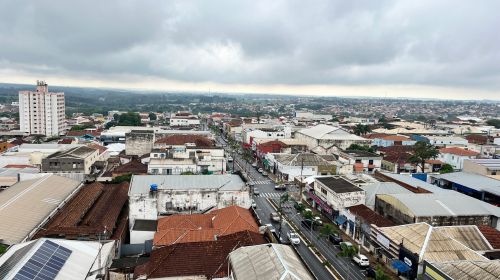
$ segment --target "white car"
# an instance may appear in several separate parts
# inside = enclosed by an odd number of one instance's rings
[[[259,168],[258,171],[260,173],[264,172],[265,171],[261,168]]]
[[[357,254],[353,256],[352,260],[358,265],[362,267],[366,267],[369,266],[369,260],[365,255],[359,254]]]
[[[269,230],[271,233],[275,233],[276,231],[273,225],[271,224],[265,224],[265,225]]]
[[[256,202],[254,201],[252,201],[251,207],[254,208],[258,207],[257,206]]]
[[[230,155],[227,159],[228,162],[232,162],[233,160],[233,159]]]
[[[292,244],[296,245],[300,244],[300,239],[298,234],[294,232],[289,232],[287,235],[288,238]]]
[[[313,216],[313,221],[318,225],[322,226],[323,224],[322,220],[321,219],[319,216],[315,216],[314,218]]]
[[[269,174],[265,171],[263,171],[262,174],[263,176],[267,176]]]

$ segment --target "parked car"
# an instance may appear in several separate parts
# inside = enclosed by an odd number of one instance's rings
[[[259,189],[254,187],[253,192],[254,195],[260,195],[260,193]]]
[[[233,160],[233,159],[230,155],[227,159],[228,162],[232,162]]]
[[[278,185],[276,185],[274,186],[275,190],[286,190],[286,186],[282,184]]]
[[[367,278],[371,278],[375,279],[376,277],[376,270],[372,267],[367,267],[365,271],[365,275]]]
[[[365,255],[359,254],[355,254],[352,259],[358,266],[365,267],[369,266],[369,260]]]
[[[336,245],[340,244],[343,240],[339,233],[333,233],[328,236],[329,241],[333,243],[335,245]]]
[[[353,246],[351,242],[341,242],[338,244],[342,247],[343,246],[352,247]]]
[[[254,201],[252,201],[251,207],[254,208],[258,207],[257,206],[256,202]]]
[[[262,174],[264,176],[268,176],[268,173],[265,171],[263,171]]]
[[[314,230],[314,225],[315,225],[313,221],[309,219],[304,219],[306,220],[302,220],[301,225],[302,226],[306,228],[307,229],[312,230],[310,229]]]
[[[313,220],[317,225],[322,226],[323,224],[323,222],[319,216],[315,216],[314,218],[313,216]]]
[[[281,219],[280,218],[279,214],[275,212],[271,212],[273,213],[270,213],[270,218],[272,222],[280,222]]]
[[[264,171],[263,168],[259,168],[258,171],[260,173],[262,173]]]
[[[287,235],[288,238],[293,245],[297,245],[300,244],[300,239],[298,234],[292,231],[290,231]]]
[[[257,163],[253,163],[252,166],[253,168],[254,166],[254,168],[258,166]]]
[[[294,207],[297,211],[298,210],[304,205],[302,203],[298,202],[294,202]]]

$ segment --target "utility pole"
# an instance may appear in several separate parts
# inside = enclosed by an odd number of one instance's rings
[[[301,179],[300,183],[299,198],[299,202],[302,203],[303,197],[302,199],[303,186],[304,182],[303,184],[303,173],[304,163],[304,159],[302,156],[301,163],[301,172],[300,181]]]

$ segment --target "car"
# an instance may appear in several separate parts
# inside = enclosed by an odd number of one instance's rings
[[[365,271],[365,275],[367,278],[371,278],[375,279],[376,277],[376,271],[373,267],[369,266],[371,267],[367,267]]]
[[[253,190],[253,194],[256,195],[260,195],[260,192],[258,188],[254,188]]]
[[[262,174],[264,176],[268,176],[268,173],[265,171],[263,171]]]
[[[286,186],[282,184],[278,185],[275,185],[274,188],[276,190],[286,190]]]
[[[258,207],[257,206],[256,202],[254,201],[252,201],[251,207],[254,208]]]
[[[272,222],[280,222],[281,219],[278,213],[274,212],[270,213],[270,218]]]
[[[271,233],[275,233],[276,231],[273,225],[271,224],[265,224],[265,225],[269,230]]]
[[[340,244],[343,240],[339,233],[333,233],[328,236],[329,241],[333,243],[335,245],[336,245]]]
[[[364,255],[361,254],[357,254],[352,257],[353,262],[355,262],[358,266],[365,267],[369,266],[369,259]]]
[[[352,243],[350,242],[341,242],[339,243],[340,247],[346,246],[349,247],[353,247]]]
[[[294,204],[294,208],[297,210],[301,209],[303,206],[303,204],[299,202],[296,202],[295,200]]]
[[[323,224],[323,222],[319,216],[315,216],[314,218],[313,216],[313,220],[317,225],[322,226]]]
[[[259,168],[258,171],[260,173],[262,173],[264,171],[263,168]]]
[[[315,225],[313,221],[309,219],[306,219],[301,221],[301,226],[302,226],[309,230],[314,230],[314,225]]]
[[[293,245],[297,245],[300,244],[300,238],[298,234],[292,231],[290,231],[287,235],[288,238]]]
[[[257,163],[253,163],[252,166],[253,168],[254,166],[254,168],[258,166]]]
[[[233,160],[233,159],[230,155],[228,158],[227,156],[227,160],[228,162],[232,162]]]

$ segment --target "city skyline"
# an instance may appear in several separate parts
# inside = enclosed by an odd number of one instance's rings
[[[455,1],[406,3],[390,1],[375,3],[345,3],[338,1],[320,1],[315,6],[294,2],[230,2],[176,1],[159,4],[155,2],[130,2],[123,6],[112,3],[100,4],[89,2],[73,4],[63,2],[47,5],[42,2],[29,3],[6,3],[0,14],[0,43],[3,47],[0,56],[0,82],[29,84],[38,79],[46,80],[55,85],[132,89],[242,93],[269,93],[299,95],[391,97],[412,97],[454,99],[499,99],[500,75],[498,50],[500,46],[495,27],[500,23],[494,12],[499,4],[493,1],[482,4],[462,2],[458,5]]]

